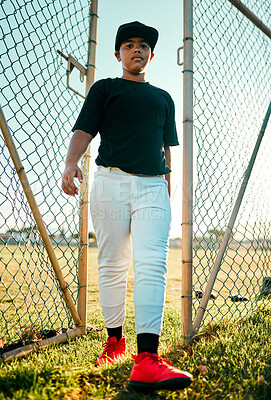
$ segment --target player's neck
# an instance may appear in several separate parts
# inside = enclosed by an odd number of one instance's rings
[[[133,74],[128,71],[124,69],[123,72],[123,74],[121,78],[124,79],[133,81],[138,82],[145,82],[145,72],[140,73],[136,74]]]

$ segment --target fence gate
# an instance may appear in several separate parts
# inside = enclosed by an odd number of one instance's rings
[[[247,0],[244,4],[239,1],[184,0],[184,62],[183,67],[184,85],[183,210],[183,241],[182,310],[183,342],[187,343],[198,331],[201,324],[224,318],[238,318],[253,310],[271,296],[271,163],[270,87],[271,77],[271,32],[268,26],[271,20],[270,1]]]
[[[88,193],[88,155],[82,160],[86,179],[81,188],[79,200],[65,196],[61,191],[60,184],[73,121],[70,117],[80,109],[83,98],[94,79],[97,17],[98,0],[93,0],[89,5],[78,0],[25,1],[10,0],[1,2],[0,9],[1,51],[1,109],[0,122],[2,133],[0,137],[0,205],[0,362],[24,355],[38,348],[54,343],[58,343],[85,333],[86,329],[86,320],[88,217],[87,213]]]

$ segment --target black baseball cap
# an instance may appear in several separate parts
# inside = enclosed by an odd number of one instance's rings
[[[132,37],[140,37],[146,40],[146,42],[150,45],[151,49],[152,52],[158,40],[158,31],[154,28],[141,23],[137,21],[136,21],[124,24],[119,27],[116,35],[115,46],[115,51],[119,50],[122,43],[126,40]]]

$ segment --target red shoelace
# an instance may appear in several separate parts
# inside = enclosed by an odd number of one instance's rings
[[[167,365],[172,366],[172,362],[169,360],[155,355],[151,355],[150,353],[149,358],[150,356],[153,360],[153,362],[157,362],[156,361],[162,366],[163,365]],[[132,358],[135,360],[137,357],[137,355],[133,355]]]
[[[104,343],[102,346],[104,347],[103,355],[106,352],[108,356],[114,352],[117,346],[117,343],[106,343],[108,342]]]

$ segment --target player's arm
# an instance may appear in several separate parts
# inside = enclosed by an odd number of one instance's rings
[[[62,188],[65,193],[72,196],[78,194],[78,189],[74,182],[74,178],[78,179],[80,183],[83,181],[83,177],[81,169],[78,167],[78,163],[81,158],[86,151],[90,143],[93,138],[93,136],[86,132],[81,130],[75,130],[70,142],[66,159],[65,168],[62,178]]]
[[[166,145],[164,146],[165,154],[165,158],[166,164],[170,169],[171,167],[171,156],[170,147]],[[168,184],[168,191],[170,197],[171,191],[171,175],[170,173],[165,175],[165,179],[167,180]]]

